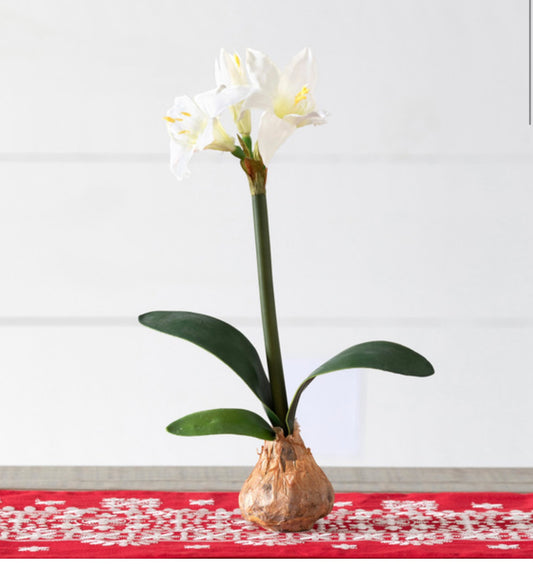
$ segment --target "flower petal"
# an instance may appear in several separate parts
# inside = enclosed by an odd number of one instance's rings
[[[249,82],[244,65],[242,65],[239,55],[235,53],[232,55],[223,49],[221,49],[219,57],[215,62],[215,77],[217,86],[239,86],[248,85]]]
[[[280,71],[270,58],[261,52],[251,49],[247,49],[246,56],[246,63],[251,84],[253,89],[250,95],[250,100],[247,100],[246,107],[255,107],[266,108],[272,105],[272,102],[278,89],[280,75]]]
[[[167,116],[173,119],[181,119],[183,111],[187,114],[194,115],[198,113],[198,108],[192,99],[188,96],[181,96],[175,98],[173,106],[167,111]]]
[[[195,98],[195,102],[204,113],[211,117],[217,117],[224,111],[230,107],[242,101],[248,94],[250,90],[250,86],[232,86],[234,87],[219,86],[218,88],[199,94]]]
[[[272,108],[273,104],[273,96],[257,88],[253,88],[248,96],[244,100],[242,106],[242,111],[255,108],[262,109],[266,110]]]
[[[211,123],[212,135],[212,141],[207,145],[203,148],[207,149],[232,152],[235,148],[235,139],[228,134],[220,122],[218,118],[214,118]]]
[[[321,125],[326,123],[327,119],[328,113],[322,110],[314,111],[304,115],[292,114],[287,115],[282,119],[291,123],[296,127],[302,127],[306,125]]]
[[[215,61],[215,79],[217,86],[225,85],[226,86],[230,84],[231,79],[227,63],[227,59],[229,55],[223,48],[220,50],[219,57]]]
[[[316,83],[317,75],[316,64],[309,48],[303,48],[292,60],[287,67],[281,74],[279,84],[279,94],[293,99],[301,91],[304,86],[312,91]]]
[[[189,145],[195,147],[199,136],[201,135],[208,121],[208,116],[198,106],[194,101],[187,96],[176,97],[173,107],[168,110],[166,117],[168,131],[171,137],[180,145]]]
[[[213,119],[209,118],[206,123],[204,129],[199,133],[198,137],[194,146],[194,151],[200,151],[207,147],[214,139],[213,124]]]
[[[258,144],[260,155],[267,166],[276,151],[296,129],[295,125],[289,121],[279,118],[271,111],[267,111],[262,114],[259,125],[258,138]]]
[[[193,154],[193,148],[176,142],[175,140],[171,138],[170,145],[170,169],[179,181],[191,175],[188,166],[188,164]]]

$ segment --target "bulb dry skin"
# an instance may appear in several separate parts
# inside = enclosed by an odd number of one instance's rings
[[[243,518],[258,524],[267,529],[283,532],[296,532],[310,529],[317,520],[327,515],[332,510],[334,499],[334,490],[329,480],[315,461],[310,450],[305,445],[296,426],[294,433],[285,438],[282,429],[276,429],[278,435],[274,441],[265,441],[260,453],[258,462],[242,488],[239,497],[239,504]]]

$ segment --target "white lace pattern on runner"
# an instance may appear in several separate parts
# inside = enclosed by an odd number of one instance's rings
[[[337,502],[329,515],[318,522],[311,531],[296,533],[277,533],[263,530],[241,519],[239,508],[226,509],[210,507],[215,503],[208,499],[189,499],[189,507],[175,508],[165,506],[159,498],[110,497],[102,500],[98,507],[81,508],[66,506],[61,499],[52,504],[44,504],[37,499],[33,505],[20,510],[0,503],[0,541],[29,542],[28,551],[39,550],[31,544],[37,542],[73,541],[104,546],[140,546],[166,542],[185,542],[188,549],[203,548],[221,542],[247,546],[289,546],[310,542],[329,543],[335,548],[353,551],[359,542],[372,541],[385,544],[402,546],[439,545],[456,541],[485,541],[492,548],[501,550],[518,548],[519,541],[533,541],[533,511],[506,510],[499,504],[472,504],[472,509],[461,511],[439,509],[435,501],[410,501],[384,500],[379,508],[367,510],[351,506],[351,502]]]

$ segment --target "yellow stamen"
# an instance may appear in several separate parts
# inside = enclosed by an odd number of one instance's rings
[[[163,119],[170,123],[175,123],[176,119],[173,118],[168,116],[165,116]]]
[[[183,111],[182,113],[181,111],[181,114],[187,116],[187,117],[191,117],[191,114],[187,112]]]
[[[182,130],[177,133],[179,134],[189,134],[190,132],[190,130]]]
[[[241,65],[241,62],[239,57],[238,54],[234,54],[234,59],[238,67],[242,66]]]
[[[294,101],[295,105],[302,101],[307,99],[307,94],[310,92],[308,87],[307,86],[303,86],[299,93],[295,96]]]

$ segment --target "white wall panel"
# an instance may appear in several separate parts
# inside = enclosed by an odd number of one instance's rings
[[[232,156],[213,154],[194,157],[191,179],[177,185],[166,165],[168,143],[162,116],[176,95],[203,91],[213,86],[213,61],[220,47],[242,51],[248,45],[268,52],[281,66],[303,46],[311,45],[319,64],[318,103],[332,113],[328,125],[297,131],[275,158],[269,171],[269,204],[280,329],[290,391],[316,365],[352,343],[375,339],[397,340],[424,353],[435,364],[437,375],[423,381],[367,371],[320,377],[304,394],[300,415],[304,436],[321,464],[405,466],[532,466],[531,380],[528,375],[533,334],[533,275],[531,205],[533,130],[528,125],[526,0],[273,0],[269,3],[204,0],[193,2],[169,0],[0,0],[0,397],[0,464],[253,464],[258,441],[240,437],[181,439],[164,433],[164,425],[186,412],[220,406],[258,407],[245,386],[213,358],[192,346],[137,326],[135,316],[150,309],[191,309],[227,319],[261,344],[251,211],[246,180]],[[325,406],[324,421],[315,415]]]
[[[253,465],[261,440],[234,436],[189,438],[172,436],[163,430],[168,423],[192,411],[221,407],[238,407],[261,411],[260,405],[242,381],[212,356],[192,344],[140,327],[1,327],[0,392],[4,406],[0,413],[0,465],[50,464],[81,465]],[[393,339],[428,355],[437,371],[431,378],[414,378],[368,370],[333,373],[318,377],[301,397],[299,416],[303,436],[321,464],[377,466],[529,466],[533,465],[530,378],[527,367],[532,364],[531,329],[478,328],[394,328],[377,325],[373,327],[281,327],[282,344],[285,355],[289,396],[312,367],[352,344],[373,339]],[[261,351],[261,334],[257,326],[239,326]]]
[[[271,167],[269,195],[274,267],[281,318],[482,318],[532,318],[533,257],[530,251],[533,229],[530,219],[530,186],[533,181],[533,168],[528,164],[500,164],[304,163],[281,162]],[[0,297],[0,310],[4,316],[134,316],[146,309],[193,309],[221,316],[259,317],[250,199],[246,180],[235,159],[195,162],[194,176],[178,185],[163,164],[4,163],[0,168],[2,222],[0,226],[0,243],[5,269]]]
[[[319,0],[271,0],[266,10],[264,2],[219,1],[131,0],[4,0],[0,5],[0,47],[3,54],[0,65],[4,85],[0,94],[0,152],[166,152],[166,136],[161,118],[176,95],[205,91],[213,86],[213,61],[221,46],[242,51],[249,46],[266,51],[281,65],[306,44],[314,49],[321,71],[317,99],[332,114],[331,123],[315,132],[303,131],[288,142],[285,154],[464,153],[529,153],[533,148],[531,132],[527,125],[527,2],[520,0],[335,0],[325,3]]]
[[[533,353],[531,327],[522,328],[480,327],[469,328],[456,327],[448,329],[419,329],[408,334],[402,330],[389,330],[388,335],[391,340],[407,338],[431,359],[436,369],[435,375],[422,381],[414,378],[403,378],[393,375],[368,371],[366,375],[365,418],[363,449],[368,460],[373,460],[376,466],[409,466],[414,459],[421,466],[472,466],[531,467],[533,463],[531,440],[533,433],[533,422],[531,418],[530,365]],[[377,330],[364,333],[373,339],[379,335]]]
[[[167,337],[139,326],[134,328],[60,327],[2,329],[6,348],[3,359],[2,397],[9,401],[10,410],[2,410],[2,464],[113,464],[183,464],[206,463],[212,456],[212,464],[231,464],[236,446],[249,445],[249,461],[253,460],[256,441],[246,438],[224,442],[216,438],[181,441],[164,431],[167,424],[188,412],[215,407],[239,407],[257,409],[257,403],[242,382],[210,355],[184,342]]]

